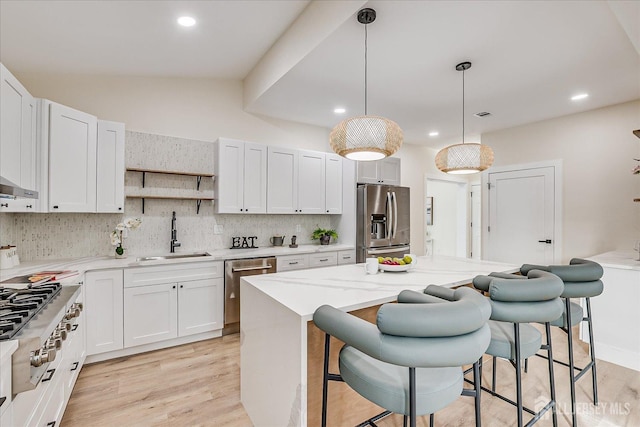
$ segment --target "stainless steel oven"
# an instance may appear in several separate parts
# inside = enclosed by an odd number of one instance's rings
[[[275,273],[276,271],[276,257],[266,257],[264,258],[257,258],[233,260],[225,261],[225,278],[224,282],[225,292],[224,323],[223,334],[235,333],[239,330],[240,314],[240,296],[241,290],[240,281],[241,277],[246,276]]]
[[[82,304],[74,303],[82,291],[79,285],[63,286],[56,282],[20,288],[10,288],[0,287],[0,340],[10,339],[19,341],[19,346],[12,358],[12,395],[36,388],[39,382],[49,380],[56,369],[48,370],[49,366],[63,346],[63,342],[78,327],[76,321],[82,310]]]

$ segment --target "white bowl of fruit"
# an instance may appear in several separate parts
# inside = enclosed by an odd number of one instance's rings
[[[413,267],[416,263],[416,258],[406,254],[403,258],[383,257],[378,257],[379,269],[383,271],[398,272],[403,271],[407,271]]]

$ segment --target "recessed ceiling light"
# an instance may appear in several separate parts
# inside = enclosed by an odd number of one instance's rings
[[[179,18],[178,17],[177,21],[179,25],[186,27],[190,27],[195,25],[196,24],[196,20],[192,17],[188,16],[183,16]]]
[[[434,137],[439,135],[439,132],[437,131],[432,131],[431,133],[430,131],[428,135],[431,137]]]
[[[571,97],[571,100],[574,101],[581,100],[587,98],[589,95],[587,93],[583,93]]]
[[[338,114],[342,114],[346,112],[346,109],[344,108],[335,108],[334,111],[334,113]]]

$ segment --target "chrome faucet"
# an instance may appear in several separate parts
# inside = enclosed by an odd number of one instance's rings
[[[175,252],[175,248],[181,246],[181,243],[177,241],[176,217],[176,213],[174,210],[172,214],[171,227],[171,243],[170,252],[173,253]]]

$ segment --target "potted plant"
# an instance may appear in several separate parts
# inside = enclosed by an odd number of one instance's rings
[[[320,240],[320,245],[328,245],[332,236],[336,240],[338,239],[338,235],[335,230],[331,229],[316,228],[313,232],[311,236],[312,240]]]

